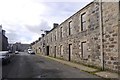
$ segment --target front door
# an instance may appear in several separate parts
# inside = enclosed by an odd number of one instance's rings
[[[47,57],[49,54],[49,46],[47,46],[46,53],[47,51]]]
[[[56,50],[56,47],[55,45],[54,57],[56,57],[56,52],[57,54]]]
[[[88,59],[88,55],[87,48],[87,43],[86,42],[82,42],[82,58],[84,59]]]
[[[71,61],[72,51],[72,44],[69,44],[69,59],[67,60]]]

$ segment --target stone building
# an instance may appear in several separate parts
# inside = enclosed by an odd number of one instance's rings
[[[50,56],[64,59],[69,61],[73,61],[87,65],[93,66],[104,69],[108,69],[114,71],[118,71],[118,52],[120,55],[119,51],[120,43],[118,46],[118,42],[120,42],[120,39],[119,40],[118,37],[120,38],[120,34],[119,28],[120,24],[120,17],[119,19],[120,11],[119,13],[120,2],[104,2],[100,3],[96,2],[92,2],[80,10],[76,13],[71,16],[59,25],[55,23],[53,26],[53,29],[51,30],[43,36],[42,36],[40,40],[36,42],[32,45],[32,47],[35,51],[39,46],[40,52],[41,54]]]
[[[33,43],[34,45],[32,47],[33,51],[36,53],[40,53],[40,41],[38,40]]]
[[[19,42],[14,43],[16,44],[9,44],[10,48],[10,49],[12,52],[19,51],[23,52],[28,50],[28,49],[30,45],[28,44],[23,44]]]
[[[0,25],[0,51],[7,51],[8,49],[8,39],[5,35],[5,30],[2,29],[2,25]]]
[[[2,26],[0,26],[0,51],[2,51]]]

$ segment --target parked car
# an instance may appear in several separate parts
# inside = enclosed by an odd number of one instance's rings
[[[9,52],[9,56],[12,57],[16,54],[15,53],[11,51],[7,51]]]
[[[28,54],[35,54],[35,53],[32,49],[28,49]]]
[[[7,52],[12,53],[12,51],[10,50]]]
[[[31,51],[31,54],[35,54],[34,50],[32,53]]]
[[[17,51],[15,51],[15,54],[19,54],[19,52]]]
[[[10,56],[8,51],[0,51],[0,60],[2,60],[2,64],[10,62]]]

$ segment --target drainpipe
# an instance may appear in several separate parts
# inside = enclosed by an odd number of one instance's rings
[[[119,16],[118,19],[118,62],[120,62],[120,57],[119,59],[120,55],[120,14],[119,14],[120,12],[120,0],[118,3],[118,16]],[[118,72],[119,75],[120,73],[120,68],[118,68]],[[120,65],[119,63],[118,67],[120,66]],[[119,78],[120,80],[120,75]]]
[[[100,45],[101,43],[100,47],[101,51],[100,49],[101,53],[101,66],[103,71],[104,69],[104,60],[103,47],[103,24],[102,11],[102,0],[99,0],[99,8],[100,18],[99,22],[100,30]]]

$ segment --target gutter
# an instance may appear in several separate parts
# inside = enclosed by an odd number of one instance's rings
[[[120,11],[120,0],[118,3],[118,11],[119,9],[118,14],[118,62],[120,62],[120,13],[119,15]],[[120,73],[120,69],[119,67],[118,70],[119,75]],[[118,67],[120,66],[120,64],[118,64]],[[119,77],[120,80],[120,75]]]
[[[100,49],[101,53],[100,51],[101,55],[101,66],[103,71],[104,69],[104,60],[103,47],[103,24],[102,11],[102,0],[99,0],[99,11],[100,13],[99,14],[100,18],[99,22],[100,30],[100,47],[101,51]]]

